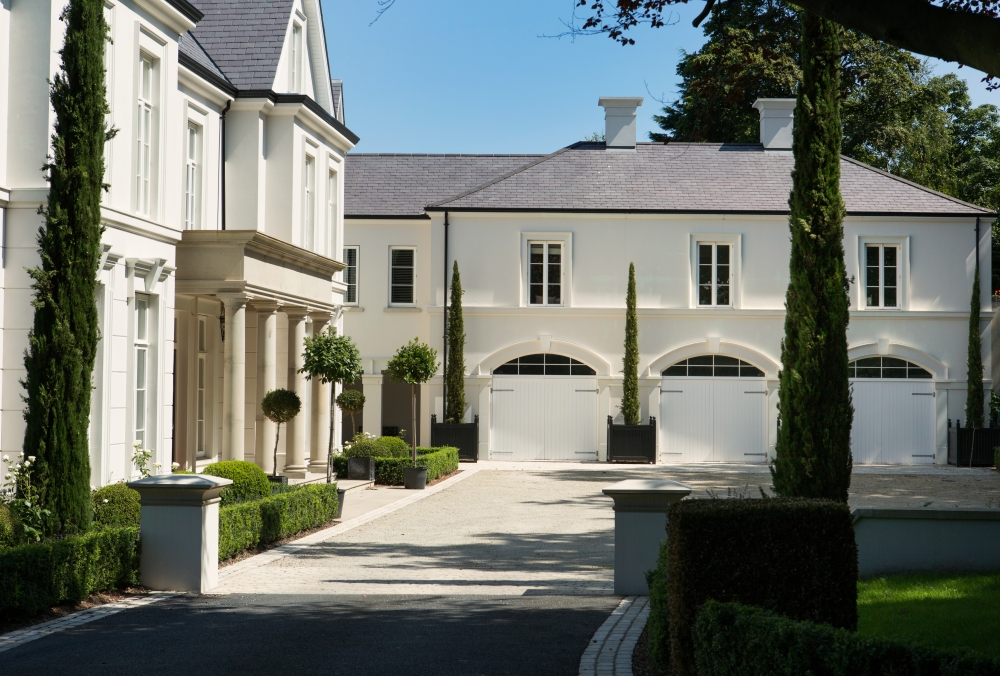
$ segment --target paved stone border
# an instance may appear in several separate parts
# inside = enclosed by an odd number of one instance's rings
[[[482,468],[463,466],[460,473],[435,485],[420,491],[415,491],[413,495],[393,502],[349,520],[344,521],[332,527],[322,530],[220,569],[219,574],[219,582],[220,586],[237,575],[269,564],[286,556],[308,549],[311,545],[321,543],[364,524],[435,494],[473,475]]]
[[[596,632],[581,659],[579,676],[632,676],[632,653],[649,616],[648,596],[630,596],[625,598]]]
[[[91,608],[15,631],[0,636],[0,653],[34,640],[113,615],[128,609],[142,607],[173,596],[178,594],[171,592],[154,592],[148,595],[136,597]]]

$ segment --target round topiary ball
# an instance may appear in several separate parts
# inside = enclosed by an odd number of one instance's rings
[[[222,506],[239,503],[259,500],[271,495],[270,483],[265,472],[252,462],[234,460],[213,463],[204,468],[201,473],[233,480],[233,484],[222,491],[220,495]]]
[[[93,517],[94,528],[138,528],[140,524],[140,497],[138,492],[130,488],[124,483],[115,483],[106,486],[92,493]]]
[[[377,439],[375,443],[378,453],[377,457],[404,458],[409,458],[411,455],[411,448],[403,439],[393,436],[382,436]]]

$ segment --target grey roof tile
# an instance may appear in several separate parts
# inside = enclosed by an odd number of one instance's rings
[[[503,174],[433,205],[442,208],[479,210],[626,211],[787,213],[793,163],[792,152],[765,151],[759,144],[737,144],[639,143],[635,152],[607,151],[602,144],[578,143]],[[872,214],[987,215],[991,212],[846,158],[842,158],[841,190],[848,214]],[[395,175],[398,170],[394,161],[384,161],[383,175]],[[375,192],[389,199],[394,190],[388,185]]]
[[[241,89],[268,89],[272,88],[294,0],[193,0],[205,17],[190,31],[228,80]]]
[[[345,216],[419,216],[424,214],[424,207],[429,204],[456,195],[543,156],[537,155],[435,155],[350,153],[347,157],[345,169]]]
[[[225,75],[203,49],[194,36],[189,32],[181,34],[179,42],[179,51],[223,80],[229,82]]]

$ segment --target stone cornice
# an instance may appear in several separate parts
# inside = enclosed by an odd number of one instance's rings
[[[309,251],[274,237],[251,230],[204,231],[189,230],[184,232],[179,247],[191,246],[208,247],[242,247],[245,255],[250,254],[277,261],[322,275],[331,277],[346,267],[344,263]]]

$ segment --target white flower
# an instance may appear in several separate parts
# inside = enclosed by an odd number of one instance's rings
[[[3,461],[9,463],[10,461],[10,457],[8,454],[4,454],[3,457]]]
[[[10,480],[12,477],[13,476],[9,473],[8,472],[5,476],[6,481],[7,480]]]
[[[31,507],[31,501],[27,501],[27,499],[25,502],[26,506]]]
[[[180,464],[176,462],[172,462],[174,463],[171,463],[171,468],[175,470],[179,468],[180,466]]]
[[[104,500],[103,498],[103,503],[105,504],[109,503],[109,499],[105,498]]]
[[[36,459],[36,457],[34,456],[28,456],[28,460],[32,462],[34,462]]]
[[[24,467],[26,468],[30,466],[31,464],[31,462],[29,461],[25,461],[23,464]]]

